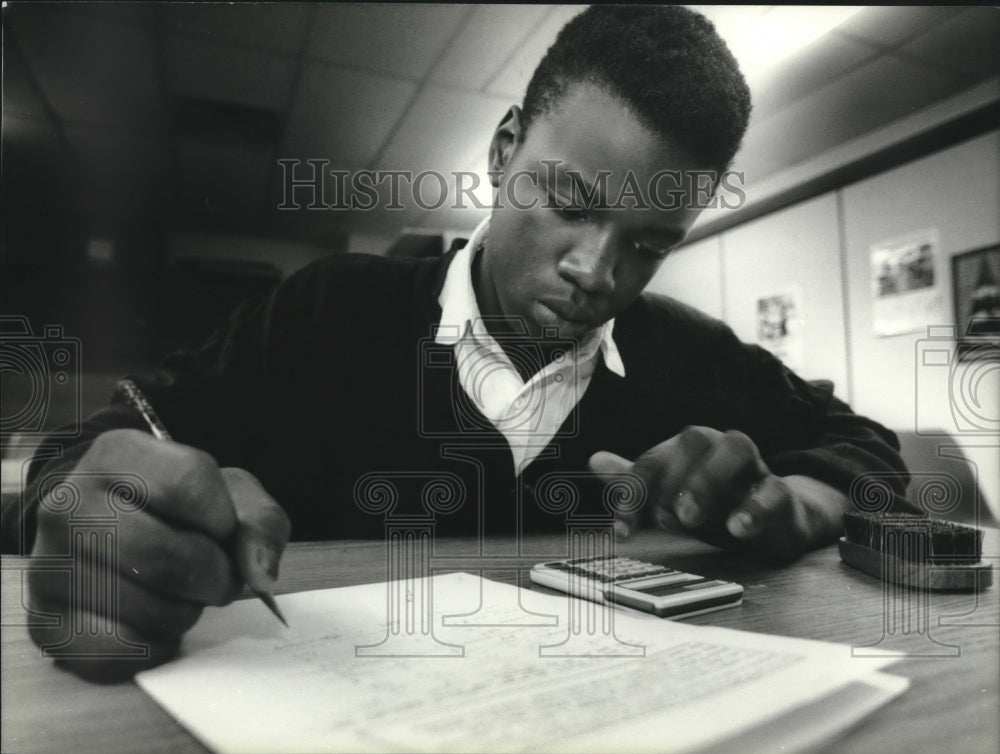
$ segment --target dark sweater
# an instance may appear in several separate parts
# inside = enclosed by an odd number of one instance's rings
[[[433,344],[433,330],[441,315],[437,300],[452,253],[436,260],[343,255],[312,265],[289,278],[265,300],[242,307],[201,351],[171,355],[157,374],[135,377],[177,441],[207,450],[221,466],[238,466],[253,472],[292,517],[294,540],[384,536],[379,480],[393,486],[398,502],[391,515],[423,515],[437,504],[437,531],[442,534],[506,533],[560,530],[566,526],[566,512],[550,484],[560,478],[578,487],[582,503],[573,513],[603,512],[601,486],[586,477],[587,458],[598,449],[633,458],[689,425],[741,430],[754,440],[772,473],[809,475],[846,492],[858,474],[895,471],[895,490],[902,496],[907,480],[894,434],[856,413],[828,392],[800,379],[765,350],[741,343],[727,326],[674,300],[644,294],[616,318],[614,336],[627,372],[624,380],[599,363],[587,392],[549,446],[517,479],[507,442],[466,399],[451,364],[451,347]],[[87,420],[82,437],[45,471],[75,462],[95,434],[116,427],[146,428],[140,418],[124,405],[112,405]],[[26,530],[31,536],[40,462],[27,492]]]

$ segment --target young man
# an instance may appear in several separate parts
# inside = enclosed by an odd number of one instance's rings
[[[226,604],[254,568],[273,580],[289,528],[301,539],[382,537],[385,513],[433,513],[439,534],[520,533],[565,528],[567,509],[556,498],[552,480],[575,480],[581,508],[604,510],[601,484],[639,484],[641,514],[619,523],[626,528],[644,520],[684,527],[692,534],[766,560],[786,562],[837,537],[851,482],[865,472],[904,472],[893,435],[792,373],[762,349],[741,344],[726,326],[672,300],[639,295],[669,251],[682,241],[699,212],[689,173],[726,170],[742,139],[750,111],[749,92],[732,56],[706,20],[677,7],[593,7],[569,23],[536,71],[521,107],[510,107],[493,136],[489,154],[497,205],[466,246],[434,261],[339,255],[296,274],[263,301],[241,309],[203,350],[171,356],[157,375],[137,380],[175,439],[156,440],[138,414],[120,402],[96,414],[63,458],[35,469],[31,491],[37,501],[24,525],[34,532],[34,555],[65,552],[70,517],[53,501],[53,480],[69,480],[78,488],[82,510],[99,510],[123,473],[142,480],[142,508],[121,518],[117,543],[120,592],[119,636],[152,646],[151,664],[171,656],[206,604]],[[36,609],[68,614],[65,585],[42,570],[32,575],[31,598]],[[82,674],[133,672],[139,665],[86,659],[73,662]],[[657,192],[664,176],[681,175],[682,201],[666,201]],[[240,543],[233,564],[229,542],[235,535]],[[395,494],[396,509],[382,505]]]

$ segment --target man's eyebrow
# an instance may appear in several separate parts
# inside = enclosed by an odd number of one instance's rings
[[[687,234],[684,231],[674,228],[648,227],[636,235],[645,238],[655,238],[657,243],[667,246],[672,246],[681,242]]]
[[[546,170],[542,172],[546,179],[546,185],[550,185],[547,178],[554,173],[557,185],[551,188],[565,186],[572,191],[581,191],[589,196],[594,196],[595,187],[598,191],[597,198],[599,202],[604,199],[601,182],[598,178],[589,177],[583,170],[570,163],[561,160],[551,162],[545,161]]]

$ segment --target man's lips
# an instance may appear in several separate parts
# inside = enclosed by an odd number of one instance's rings
[[[559,318],[569,323],[591,327],[597,327],[602,321],[600,317],[596,316],[590,311],[581,309],[565,302],[546,300],[538,301],[546,308],[553,312]]]

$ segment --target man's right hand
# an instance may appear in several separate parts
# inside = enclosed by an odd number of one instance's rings
[[[60,476],[48,495],[43,477],[33,556],[74,556],[73,574],[39,568],[28,571],[31,610],[60,616],[60,627],[32,626],[30,635],[39,646],[58,644],[72,634],[74,655],[60,661],[85,678],[103,681],[121,680],[174,656],[183,634],[197,622],[205,605],[223,606],[234,600],[246,580],[258,587],[273,583],[290,530],[288,517],[251,474],[238,468],[220,469],[208,453],[134,430],[113,430],[98,436],[70,474]],[[108,500],[117,482],[137,479],[148,493],[135,509],[115,513]],[[78,523],[114,514],[116,527],[110,543],[81,536],[71,543],[71,522]],[[123,643],[148,647],[148,658],[122,658]],[[79,500],[70,511],[56,499],[68,484]],[[93,585],[115,585],[116,594],[103,594]]]

